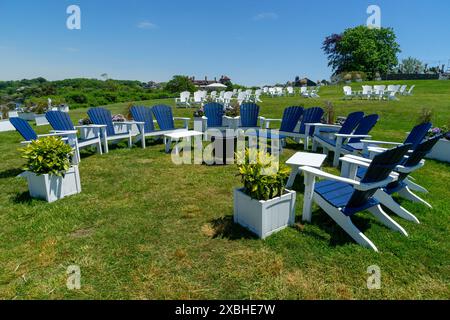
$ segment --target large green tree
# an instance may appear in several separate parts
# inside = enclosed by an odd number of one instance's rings
[[[171,93],[179,93],[184,91],[188,91],[193,92],[197,89],[189,77],[180,75],[175,75],[172,80],[166,83],[165,90]]]
[[[328,65],[332,68],[335,75],[343,72],[360,71],[367,73],[372,78],[376,72],[384,74],[392,70],[398,63],[397,55],[401,52],[399,44],[396,41],[396,36],[392,28],[371,29],[365,26],[358,26],[358,27],[347,29],[341,34],[334,34],[327,37],[323,44],[323,49],[329,60]]]

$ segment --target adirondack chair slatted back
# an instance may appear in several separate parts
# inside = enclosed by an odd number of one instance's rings
[[[302,107],[296,106],[287,107],[284,111],[280,129],[280,131],[287,132],[294,132],[295,129],[300,119],[304,112],[304,108]]]
[[[350,114],[349,114],[347,118],[338,133],[341,134],[351,134],[359,124],[364,117],[364,112],[355,112]]]
[[[92,122],[97,125],[106,125],[106,132],[108,136],[114,136],[115,134],[114,126],[113,124],[111,112],[108,110],[100,107],[96,107],[88,110],[87,114]]]
[[[404,143],[406,144],[408,143],[412,144],[412,150],[416,150],[414,149],[422,142],[432,125],[431,123],[427,122],[428,123],[423,123],[414,127],[406,139]]]
[[[152,111],[150,107],[140,106],[132,106],[130,109],[131,114],[134,120],[138,122],[144,122],[144,133],[149,133],[155,131],[154,125],[153,122],[153,118]],[[142,127],[138,126],[140,131]]]
[[[17,117],[13,117],[9,119],[11,123],[15,128],[22,136],[25,140],[26,141],[32,141],[37,139],[38,137],[36,133],[27,121]]]
[[[171,130],[175,129],[175,125],[174,123],[172,110],[170,106],[164,105],[158,105],[152,107],[152,111],[155,118],[161,130]]]
[[[308,123],[320,123],[323,115],[324,114],[324,110],[322,108],[318,107],[311,107],[313,108],[306,109],[304,112],[299,131],[300,133],[304,133],[307,135],[312,136],[314,132],[315,128],[313,127],[310,128],[310,132],[308,133],[305,132],[306,129],[305,124]]]
[[[358,126],[354,132],[354,135],[367,135],[371,131],[378,121],[379,120],[379,116],[375,114],[367,116],[365,116],[360,122]],[[363,139],[361,138],[352,138],[347,142],[350,143],[358,143]]]
[[[385,180],[396,166],[401,162],[404,156],[408,151],[411,146],[410,144],[397,147],[384,152],[376,156],[372,161],[365,175],[361,181],[361,183],[376,183]],[[378,188],[374,188],[366,191],[354,190],[354,191],[343,212],[347,215],[351,215],[367,208],[367,204],[371,202],[373,196]]]
[[[204,106],[204,111],[205,115],[207,118],[207,126],[210,127],[222,127],[223,123],[223,117],[225,113],[224,111],[224,107],[222,104],[216,103],[209,103]]]
[[[69,114],[64,112],[58,111],[47,111],[45,115],[48,121],[54,130],[61,131],[68,131],[75,130],[74,126],[70,118]]]
[[[259,114],[260,107],[256,104],[252,103],[243,103],[240,108],[241,126],[242,127],[257,127],[258,118]]]
[[[431,151],[436,144],[444,135],[438,135],[423,142],[419,144],[409,156],[406,160],[403,160],[402,165],[405,167],[413,167],[419,164]],[[409,173],[399,173],[397,180],[391,183],[387,187],[387,189],[394,189],[398,186],[408,177]]]

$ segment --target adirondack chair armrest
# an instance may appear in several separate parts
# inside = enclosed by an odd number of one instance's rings
[[[344,134],[335,134],[336,137],[349,138],[371,138],[371,136],[369,135],[360,135]]]
[[[396,171],[400,172],[401,173],[406,173],[408,174],[417,170],[421,168],[425,165],[425,161],[423,159],[420,163],[413,167],[408,167],[400,166],[400,165],[396,167]]]
[[[46,134],[38,135],[38,137],[53,136],[58,136],[67,135],[65,136],[71,135],[75,135],[79,132],[76,130],[69,130],[65,131],[59,130],[52,130],[49,132],[51,132],[50,134]]]
[[[77,129],[80,128],[96,128],[100,129],[104,127],[106,128],[106,125],[99,125],[92,124],[88,125],[83,125],[75,126],[73,127]]]
[[[351,179],[334,175],[315,168],[305,166],[300,168],[301,171],[306,175],[310,175],[314,177],[324,178],[324,179],[347,183],[352,185],[354,186],[358,186],[362,184],[358,181]],[[309,179],[305,179],[306,182]]]
[[[180,120],[184,121],[184,128],[188,129],[189,125],[189,122],[191,119],[187,117],[175,117],[172,119],[176,120]]]
[[[360,141],[364,144],[370,145],[368,144],[375,145],[392,145],[397,146],[402,145],[402,143],[394,142],[381,141],[371,140],[362,140]]]
[[[362,167],[367,168],[370,166],[370,162],[362,161],[358,159],[351,157],[344,156],[339,159],[343,164],[346,163],[356,165],[359,167]]]
[[[340,182],[347,183],[351,185],[357,190],[362,191],[366,191],[374,189],[383,187],[395,180],[395,178],[390,176],[382,181],[374,183],[362,183],[358,181],[351,179],[330,174],[318,169],[313,168],[309,167],[301,167],[300,169],[307,175],[312,175],[312,176]],[[305,181],[308,181],[308,178],[306,176]],[[305,186],[306,189],[309,186]]]
[[[361,162],[365,162],[370,164],[372,161],[372,159],[369,159],[362,157],[350,154],[347,155],[346,154],[344,158],[351,158],[357,160]]]

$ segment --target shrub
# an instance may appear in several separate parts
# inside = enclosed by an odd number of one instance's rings
[[[417,122],[419,124],[425,123],[432,122],[433,114],[432,110],[425,108],[423,108]]]
[[[231,117],[238,117],[240,114],[240,106],[238,102],[237,101],[233,101],[230,106],[226,109],[225,114],[226,116]]]
[[[237,153],[238,163],[239,175],[244,186],[244,193],[256,200],[269,200],[282,195],[285,191],[285,184],[289,175],[290,171],[285,165],[279,165],[278,159],[267,153],[259,152],[253,149],[248,151],[248,148],[245,152]]]
[[[70,159],[73,154],[72,148],[58,137],[52,136],[44,137],[31,142],[27,147],[21,149],[22,157],[27,160],[27,162],[23,169],[34,173],[38,175],[48,174],[58,176],[64,176],[65,172],[70,168]]]

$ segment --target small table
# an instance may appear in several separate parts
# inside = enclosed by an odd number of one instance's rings
[[[286,186],[288,189],[292,187],[294,183],[296,176],[300,173],[300,167],[307,166],[315,168],[320,169],[327,156],[328,155],[301,152],[297,152],[294,156],[287,160],[286,164],[292,168],[290,176]]]
[[[198,131],[176,131],[178,132],[168,133],[164,135],[165,141],[165,149],[166,153],[170,153],[171,148],[171,144],[174,140],[185,139],[190,143],[192,137],[204,136],[203,135],[203,133]],[[178,154],[179,152],[177,145],[175,148],[175,153]],[[202,139],[200,139],[199,145],[202,149]]]

